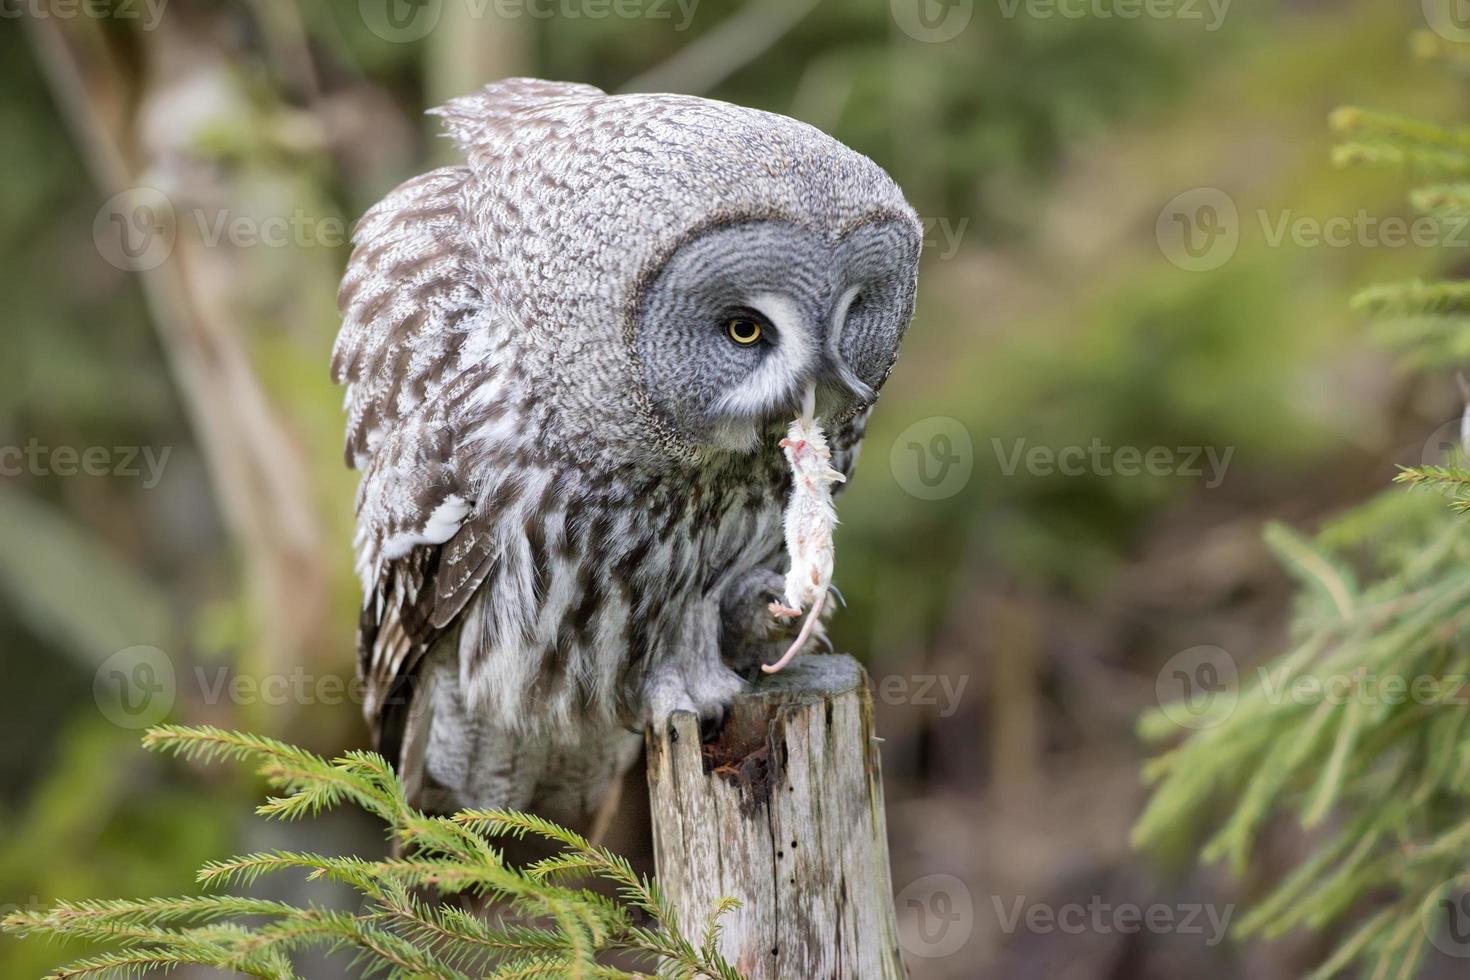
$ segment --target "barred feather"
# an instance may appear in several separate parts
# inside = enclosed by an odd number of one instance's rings
[[[364,594],[359,655],[368,718],[386,755],[422,769],[404,776],[425,793],[521,808],[552,797],[569,807],[591,805],[636,749],[635,729],[675,702],[653,679],[671,663],[707,655],[716,643],[721,590],[751,569],[774,566],[781,549],[782,506],[790,478],[777,452],[709,454],[684,443],[649,402],[630,341],[633,309],[642,286],[679,243],[716,223],[747,217],[775,218],[815,230],[832,241],[877,218],[918,224],[894,183],[875,165],[806,125],[765,113],[682,96],[606,96],[590,86],[511,78],[436,110],[468,162],[408,180],[363,217],[338,301],[344,319],[333,357],[333,377],[346,386],[346,460],[361,471],[355,545]],[[832,429],[834,466],[848,469],[863,425],[860,416]]]

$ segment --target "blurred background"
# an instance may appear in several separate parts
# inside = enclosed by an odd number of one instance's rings
[[[1220,933],[1261,882],[1196,869],[1192,844],[1145,856],[1130,851],[1127,831],[1145,796],[1134,719],[1170,690],[1170,658],[1219,647],[1245,669],[1281,648],[1293,590],[1260,541],[1268,519],[1307,529],[1387,484],[1397,465],[1432,461],[1457,434],[1461,400],[1452,378],[1416,379],[1394,366],[1345,303],[1367,281],[1465,269],[1469,239],[1394,234],[1412,220],[1403,176],[1332,169],[1327,113],[1346,103],[1453,121],[1466,109],[1463,85],[1409,57],[1410,34],[1447,25],[1420,3],[1337,0],[417,0],[2,0],[0,4],[0,206],[5,356],[0,357],[0,660],[10,696],[0,720],[0,905],[42,908],[56,899],[181,893],[205,859],[278,846],[369,854],[383,850],[380,828],[350,812],[283,828],[250,816],[258,786],[225,768],[197,769],[142,753],[140,730],[163,719],[253,729],[327,752],[367,744],[352,686],[358,584],[350,572],[353,474],[342,466],[340,394],[326,373],[351,222],[397,182],[452,158],[425,109],[501,76],[527,75],[715,97],[799,117],[875,158],[903,185],[927,227],[917,318],[873,420],[857,477],[842,499],[836,578],[850,604],[834,633],[873,675],[904,944],[914,978],[1293,977],[1321,937],[1239,947]],[[33,977],[81,951],[0,937],[0,976]],[[636,785],[610,844],[650,867],[646,802]],[[1159,909],[1157,927],[1128,928],[1128,908]],[[310,976],[343,976],[341,964],[313,964]]]

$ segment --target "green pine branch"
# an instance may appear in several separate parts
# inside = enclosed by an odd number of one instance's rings
[[[52,974],[53,978],[136,976],[189,964],[277,980],[296,977],[290,956],[308,948],[351,953],[363,975],[461,980],[477,977],[636,977],[606,962],[616,952],[668,975],[739,980],[739,974],[718,953],[719,919],[739,904],[728,898],[710,912],[697,947],[680,933],[671,908],[654,881],[638,875],[625,859],[550,821],[529,814],[497,810],[465,811],[453,817],[430,816],[411,808],[387,761],[372,753],[349,752],[331,761],[273,739],[212,728],[168,725],[152,729],[143,738],[147,748],[198,761],[252,761],[274,794],[257,811],[270,818],[294,819],[345,804],[359,807],[386,821],[404,856],[379,861],[287,851],[259,852],[206,863],[196,877],[204,886],[245,886],[282,871],[304,871],[308,881],[328,880],[350,886],[366,900],[356,913],[247,897],[215,894],[156,899],[61,902],[46,911],[8,915],[0,925],[11,934],[86,940],[116,949],[76,961]],[[563,849],[523,869],[506,864],[492,841],[529,836],[541,838]],[[425,895],[480,895],[499,910],[482,916],[426,900]],[[603,879],[616,887],[616,900],[570,882]]]
[[[1470,510],[1470,471],[1452,466],[1428,466],[1405,468],[1396,476],[1395,480],[1415,488],[1427,488],[1438,492],[1450,499],[1452,509],[1463,514]]]
[[[1182,834],[1209,833],[1201,855],[1243,874],[1268,823],[1286,817],[1308,832],[1309,853],[1236,923],[1237,936],[1273,938],[1294,930],[1344,930],[1344,937],[1309,976],[1322,980],[1353,973],[1376,980],[1411,980],[1431,941],[1443,935],[1442,903],[1470,886],[1470,521],[1470,473],[1458,459],[1402,470],[1396,482],[1449,498],[1392,490],[1340,517],[1311,540],[1274,524],[1266,532],[1267,543],[1300,585],[1289,651],[1228,689],[1215,686],[1207,703],[1188,705],[1192,731],[1182,732],[1172,705],[1149,712],[1139,721],[1142,736],[1167,747],[1144,768],[1153,793],[1132,834],[1138,847],[1159,847]],[[1333,157],[1339,163],[1385,165],[1431,172],[1437,180],[1410,195],[1415,208],[1447,222],[1470,218],[1470,135],[1470,131],[1354,108],[1333,113],[1332,126],[1345,140]],[[1415,281],[1370,286],[1351,303],[1411,365],[1459,365],[1470,359],[1470,281]],[[1423,36],[1415,39],[1418,54],[1461,70],[1470,68],[1470,55]]]
[[[1433,174],[1440,177],[1470,175],[1470,129],[1444,126],[1405,117],[1353,107],[1344,107],[1332,112],[1328,124],[1344,140],[1333,150],[1332,161],[1339,166],[1384,166]]]

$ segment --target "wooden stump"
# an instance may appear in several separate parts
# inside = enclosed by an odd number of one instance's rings
[[[724,916],[720,951],[745,976],[755,980],[795,978],[898,978],[906,976],[899,949],[887,848],[879,749],[873,728],[871,698],[864,669],[851,657],[806,655],[777,675],[764,676],[733,705],[718,739],[702,745],[697,718],[688,713],[676,713],[664,730],[647,732],[648,767],[658,879],[672,903],[685,935],[699,943],[707,916],[721,896],[738,898],[743,907]]]

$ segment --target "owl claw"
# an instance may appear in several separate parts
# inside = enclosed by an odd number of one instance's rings
[[[835,584],[829,582],[827,587],[836,599],[840,608],[844,610],[847,609],[848,605],[843,594]]]
[[[718,669],[686,671],[676,667],[671,667],[650,676],[645,692],[647,712],[644,718],[645,726],[662,726],[676,712],[687,712],[697,716],[703,738],[712,730],[718,732],[722,726],[728,704],[746,687],[746,681],[738,674],[719,664]]]
[[[805,626],[802,610],[786,604],[784,596],[785,577],[771,569],[756,569],[736,582],[722,598],[722,621],[721,650],[727,664],[752,683],[762,675],[761,665],[781,658]],[[807,632],[802,642],[831,649],[819,622]]]

